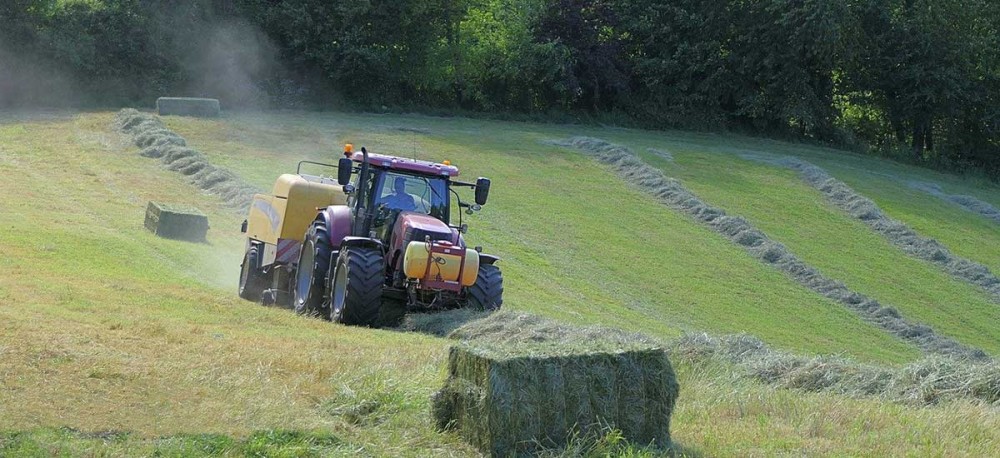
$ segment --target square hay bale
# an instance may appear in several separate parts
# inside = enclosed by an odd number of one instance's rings
[[[166,97],[159,97],[156,102],[158,114],[162,116],[171,115],[202,117],[219,117],[221,109],[218,99],[200,98]]]
[[[186,207],[173,206],[151,201],[147,208],[144,225],[149,230],[160,237],[197,242],[205,242],[208,228],[209,229],[207,216],[197,209]]]
[[[573,436],[584,437],[599,435],[608,427],[618,429],[632,444],[665,448],[670,446],[669,423],[679,389],[672,367],[664,351],[647,345],[616,342],[583,341],[573,345],[552,342],[536,343],[517,342],[504,344],[471,340],[450,348],[447,383],[432,397],[432,413],[439,428],[453,428],[470,443],[492,457],[537,453],[542,448],[565,446]]]

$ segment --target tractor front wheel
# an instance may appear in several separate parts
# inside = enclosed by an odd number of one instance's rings
[[[500,268],[494,265],[484,264],[479,267],[477,278],[475,284],[467,288],[467,300],[468,306],[476,310],[493,311],[499,309],[503,302],[503,280]]]
[[[264,277],[260,271],[260,254],[258,246],[251,246],[245,254],[241,267],[241,272],[238,293],[240,297],[246,300],[257,302],[261,300],[263,292],[266,286]]]
[[[324,303],[324,297],[326,282],[330,264],[331,249],[325,226],[318,221],[312,225],[307,232],[300,253],[294,288],[293,307],[299,315],[329,317],[328,304]]]
[[[384,276],[384,260],[380,250],[371,248],[356,247],[343,249],[338,258],[331,286],[331,320],[342,324],[374,327],[377,326],[380,314]]]

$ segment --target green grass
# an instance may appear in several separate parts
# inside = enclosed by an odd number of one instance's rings
[[[456,435],[433,430],[428,396],[443,383],[448,341],[422,335],[344,327],[236,300],[234,291],[243,242],[238,229],[242,218],[137,152],[108,129],[112,114],[46,114],[0,113],[0,191],[5,196],[0,218],[0,438],[1,456],[175,456],[476,455]],[[779,347],[806,353],[840,353],[864,360],[895,364],[916,359],[917,352],[758,263],[711,232],[669,211],[581,155],[538,143],[542,140],[577,134],[629,137],[641,143],[682,135],[423,117],[282,113],[238,115],[212,121],[168,117],[167,121],[196,147],[266,190],[278,173],[292,168],[299,159],[334,159],[343,142],[456,162],[466,177],[489,176],[495,180],[491,202],[480,215],[469,217],[470,240],[504,256],[507,306],[578,323],[601,323],[668,337],[685,330],[748,331]],[[731,367],[678,366],[682,390],[672,429],[683,453],[712,455],[994,455],[1000,442],[1000,418],[994,408],[960,403],[924,408],[767,388],[731,377]],[[211,219],[207,245],[156,239],[141,226],[148,200],[199,207]],[[611,434],[595,452],[633,453],[634,446],[619,447]],[[427,128],[427,135],[396,131],[402,125]]]
[[[941,199],[912,189],[903,181],[883,177],[846,167],[833,161],[817,161],[856,190],[869,196],[889,215],[906,223],[920,234],[936,239],[958,255],[983,264],[990,268],[995,274],[1000,275],[1000,224],[965,210]],[[941,189],[950,194],[978,195],[980,199],[988,202],[994,198],[992,205],[1000,207],[1000,194],[954,184],[944,184]]]
[[[794,172],[725,155],[680,150],[674,152],[675,162],[668,162],[652,154],[642,154],[645,160],[664,169],[667,174],[680,179],[699,196],[733,214],[742,215],[770,236],[789,247],[796,255],[828,276],[843,281],[851,288],[898,309],[908,318],[931,326],[944,335],[953,337],[964,343],[982,348],[995,355],[1000,355],[1000,330],[992,324],[1000,321],[1000,306],[977,287],[955,279],[935,266],[907,255],[865,225],[827,203],[821,194],[801,181]]]
[[[463,177],[488,176],[495,180],[490,203],[481,214],[467,219],[472,229],[467,239],[501,255],[506,285],[505,302],[510,307],[582,323],[603,323],[660,336],[677,336],[681,331],[748,332],[778,346],[807,352],[851,354],[861,359],[899,363],[917,357],[917,350],[866,324],[837,305],[795,284],[776,271],[761,264],[720,236],[667,209],[611,175],[585,156],[541,144],[541,140],[564,134],[559,128],[539,131],[537,126],[479,121],[385,116],[283,115],[246,115],[210,123],[184,118],[167,118],[167,123],[217,163],[227,163],[244,177],[274,176],[276,168],[293,163],[300,157],[334,161],[340,144],[349,142],[372,149],[439,160],[450,159],[463,170]],[[341,141],[327,146],[326,153],[318,154],[322,145],[294,146],[264,153],[254,145],[277,143],[265,125],[298,125],[294,138],[321,138],[321,132],[336,132]],[[429,130],[427,135],[400,132],[385,127],[407,124]],[[245,126],[261,126],[259,142],[256,136],[257,129]]]

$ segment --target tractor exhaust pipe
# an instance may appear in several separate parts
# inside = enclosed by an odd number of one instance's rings
[[[366,148],[362,146],[361,150],[363,157],[359,177],[357,193],[357,202],[356,211],[352,233],[353,236],[367,236],[366,228],[370,227],[370,213],[365,206],[367,185],[370,177],[369,162],[369,156]]]

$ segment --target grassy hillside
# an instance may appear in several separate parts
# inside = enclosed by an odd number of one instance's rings
[[[480,215],[469,218],[471,242],[481,243],[504,258],[507,306],[584,323],[602,323],[668,337],[684,331],[747,332],[786,348],[822,353],[848,353],[863,359],[898,362],[916,357],[916,350],[869,326],[841,308],[784,278],[779,272],[761,265],[720,236],[665,208],[582,155],[542,144],[543,140],[567,134],[571,130],[479,121],[371,116],[324,115],[301,119],[300,115],[263,116],[249,115],[212,123],[171,117],[166,123],[214,160],[247,177],[274,176],[276,165],[290,171],[301,156],[332,161],[340,144],[301,144],[300,139],[330,135],[374,149],[454,162],[466,176],[490,176],[496,184],[490,203]],[[287,146],[263,151],[255,145],[276,143],[276,126],[295,125]],[[426,134],[399,131],[401,125],[426,130]],[[262,188],[269,183],[254,180]]]
[[[732,213],[742,215],[827,275],[845,282],[851,288],[897,308],[906,316],[931,326],[941,333],[994,354],[1000,354],[1000,330],[991,324],[1000,322],[1000,306],[978,288],[953,278],[935,266],[907,255],[865,225],[825,202],[821,194],[804,183],[791,171],[758,164],[735,157],[682,150],[674,153],[675,160],[670,162],[649,153],[644,155],[647,161],[664,169],[667,174],[680,179],[699,195]]]
[[[0,113],[0,191],[5,196],[0,218],[0,444],[2,456],[199,454],[326,455],[474,455],[456,436],[432,430],[427,398],[441,384],[448,341],[422,335],[341,327],[236,300],[234,291],[243,242],[237,228],[242,218],[137,152],[109,129],[111,113],[53,115]],[[918,358],[918,352],[763,266],[715,234],[667,210],[581,155],[538,142],[575,134],[632,138],[636,145],[675,137],[642,132],[429,118],[284,113],[233,116],[215,121],[168,118],[167,123],[213,160],[263,188],[300,159],[331,159],[342,142],[456,162],[466,177],[484,175],[495,179],[491,202],[480,215],[469,218],[470,238],[504,256],[508,306],[581,323],[598,322],[670,338],[683,331],[750,332],[774,345],[804,353],[838,353],[864,360],[897,364]],[[991,455],[1000,441],[1000,418],[994,408],[962,402],[927,408],[776,389],[734,379],[728,366],[679,365],[681,397],[674,421],[674,436],[684,451],[702,455],[845,454]],[[154,238],[142,228],[143,211],[149,199],[198,206],[210,216],[209,244],[191,244]],[[793,186],[794,176],[774,170],[775,179]],[[397,130],[401,126],[426,129],[427,134]],[[750,167],[752,175],[772,172]]]

